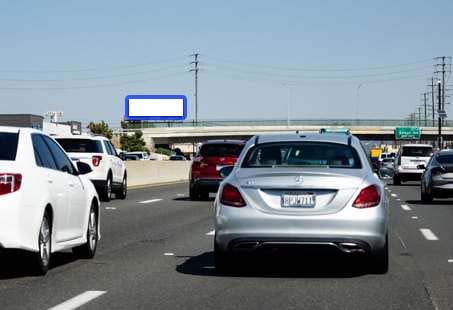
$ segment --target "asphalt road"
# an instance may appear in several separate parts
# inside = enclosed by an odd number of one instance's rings
[[[0,309],[11,309],[68,309],[72,306],[83,304],[82,309],[308,309],[453,309],[453,203],[444,200],[428,205],[419,203],[419,186],[415,183],[401,186],[388,186],[391,207],[390,256],[390,272],[384,275],[369,274],[360,262],[360,258],[345,260],[335,256],[309,258],[271,257],[259,262],[244,262],[239,271],[231,274],[220,274],[213,268],[212,243],[212,201],[192,202],[187,197],[187,184],[177,184],[130,191],[126,201],[115,200],[102,205],[102,237],[95,260],[75,260],[70,252],[53,256],[53,267],[45,277],[34,277],[27,268],[27,259],[15,253],[3,256],[0,268]]]

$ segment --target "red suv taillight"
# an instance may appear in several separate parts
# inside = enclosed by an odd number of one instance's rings
[[[220,202],[224,205],[226,205],[234,207],[243,207],[246,205],[245,202],[238,189],[230,184],[226,183],[223,187],[220,199]]]
[[[3,195],[15,192],[19,190],[21,186],[22,180],[22,175],[20,174],[4,173],[0,173],[0,195]]]
[[[93,155],[95,156],[92,156],[92,162],[93,166],[97,167],[97,165],[98,167],[102,159],[102,156],[97,155]]]
[[[380,204],[381,197],[379,188],[375,185],[371,185],[367,187],[361,190],[361,191],[355,200],[353,204],[353,207],[358,208],[365,208],[374,207]]]

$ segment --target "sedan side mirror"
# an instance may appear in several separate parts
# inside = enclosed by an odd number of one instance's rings
[[[425,170],[426,168],[427,167],[423,164],[419,164],[421,165],[417,165],[417,169],[421,170]]]
[[[89,164],[82,162],[78,161],[77,164],[77,168],[79,172],[80,176],[81,175],[87,174],[93,171]]]
[[[224,166],[226,167],[222,167],[219,172],[222,177],[225,178],[229,175],[230,175],[234,167],[235,166]]]

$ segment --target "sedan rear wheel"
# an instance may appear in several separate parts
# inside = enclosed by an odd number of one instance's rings
[[[376,253],[373,255],[372,260],[372,271],[377,274],[385,274],[388,272],[389,268],[389,260],[388,239],[388,235],[386,235],[385,244],[382,249],[381,249]]]
[[[50,218],[47,211],[44,216],[40,227],[38,241],[38,252],[35,259],[37,267],[36,269],[39,275],[45,275],[49,269],[51,252],[51,229]]]
[[[99,236],[98,231],[98,218],[95,205],[93,204],[90,211],[89,215],[87,231],[86,235],[87,239],[86,243],[80,246],[73,248],[73,253],[77,256],[84,258],[94,258],[97,247],[98,237]]]

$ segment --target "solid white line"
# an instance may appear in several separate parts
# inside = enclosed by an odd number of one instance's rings
[[[434,241],[439,240],[437,236],[429,229],[425,228],[420,229],[420,230],[422,234],[425,238],[426,239],[430,241]]]
[[[390,195],[393,197],[397,197],[397,194],[393,193]]]
[[[150,200],[146,200],[138,202],[138,203],[142,204],[146,204],[156,202],[164,200],[162,199],[152,199]]]
[[[211,236],[213,236],[215,234],[215,230],[213,230],[207,233],[206,234],[206,235]]]
[[[56,306],[49,309],[50,310],[65,310],[74,309],[78,308],[87,303],[97,298],[106,293],[106,291],[87,291],[70,299]]]
[[[412,210],[411,207],[407,206],[409,205],[404,204],[400,206],[402,207],[401,208],[406,211],[411,211]]]

